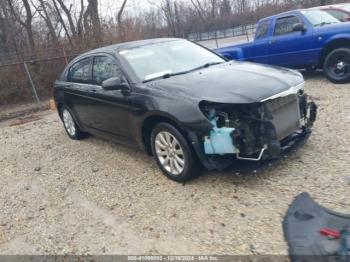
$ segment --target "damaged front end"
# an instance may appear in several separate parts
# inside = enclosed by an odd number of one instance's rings
[[[299,139],[306,136],[311,132],[311,128],[316,118],[317,110],[317,106],[307,96],[302,88],[290,92],[274,96],[258,103],[244,104],[222,104],[203,101],[199,104],[202,111],[213,126],[209,133],[200,135],[200,141],[203,145],[203,157],[210,160],[212,167],[215,159],[225,156],[233,162],[234,158],[242,160],[255,161],[270,159],[275,159],[281,156],[282,151],[290,147]],[[215,169],[224,169],[218,160]],[[230,161],[225,161],[226,165]],[[232,155],[228,158],[227,155]]]

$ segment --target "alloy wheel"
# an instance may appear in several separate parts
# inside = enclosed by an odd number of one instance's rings
[[[325,66],[324,67],[327,77],[332,81],[336,83],[344,83],[349,81],[350,75],[350,53],[348,49],[338,49],[329,54],[325,62]]]
[[[332,66],[332,72],[337,76],[343,76],[349,73],[349,61],[344,57],[338,57],[333,61]]]
[[[64,125],[66,129],[70,136],[75,136],[76,132],[76,127],[72,116],[70,112],[66,109],[64,109],[62,114],[63,120]]]
[[[178,140],[171,133],[164,131],[157,133],[155,140],[155,149],[157,157],[159,161],[165,170],[173,175],[180,175],[183,171],[185,167],[185,162],[184,153],[182,148]]]

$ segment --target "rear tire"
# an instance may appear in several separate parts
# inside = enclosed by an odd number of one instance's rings
[[[151,144],[154,157],[159,167],[167,177],[177,182],[186,182],[198,176],[200,172],[200,166],[196,157],[195,154],[183,135],[173,126],[167,123],[163,122],[156,125],[151,134]]]
[[[323,69],[326,76],[331,82],[338,84],[342,84],[349,83],[350,81],[350,49],[348,48],[338,48],[329,53],[326,58],[324,64]]]
[[[75,140],[79,140],[85,137],[85,133],[82,132],[77,125],[72,113],[68,107],[66,106],[62,106],[61,110],[60,108],[60,113],[63,124],[66,131],[66,132],[71,139]]]

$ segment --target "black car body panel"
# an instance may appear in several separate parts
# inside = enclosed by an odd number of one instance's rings
[[[289,247],[289,253],[293,262],[306,262],[349,261],[350,253],[350,216],[332,211],[321,206],[312,199],[308,193],[303,193],[297,196],[289,208],[283,223],[284,235]],[[344,236],[334,238],[328,237],[320,232],[326,229],[339,232]]]
[[[171,122],[184,133],[204,165],[209,169],[223,169],[219,162],[213,165],[212,159],[214,155],[225,155],[213,153],[208,154],[205,150],[204,141],[210,139],[210,134],[213,130],[213,126],[218,125],[219,131],[242,130],[240,134],[231,132],[225,137],[231,141],[232,154],[240,152],[247,156],[257,153],[265,147],[271,147],[270,155],[278,155],[276,148],[282,146],[282,140],[287,139],[284,134],[292,135],[293,131],[298,131],[287,127],[291,123],[286,123],[286,130],[281,131],[279,137],[273,125],[279,125],[272,121],[273,116],[268,111],[267,101],[273,100],[276,95],[283,94],[303,84],[304,80],[301,74],[292,70],[249,63],[228,61],[206,68],[167,78],[144,82],[133,71],[128,63],[118,52],[125,49],[171,41],[184,41],[176,39],[154,39],[110,46],[92,51],[78,57],[69,64],[59,80],[55,82],[54,96],[58,109],[63,105],[68,106],[81,130],[111,139],[118,142],[142,148],[150,153],[148,137],[150,131],[146,130],[156,121],[164,121]],[[101,85],[90,83],[72,83],[68,78],[70,68],[78,62],[84,59],[93,59],[98,56],[107,56],[113,59],[120,69],[129,88],[128,90],[104,90]],[[292,92],[294,109],[300,109],[300,117],[309,122],[300,127],[303,132],[307,133],[315,119],[316,111],[315,105],[307,101],[306,94],[297,94],[295,90]],[[211,110],[215,111],[218,116],[217,122],[209,116]],[[224,115],[229,124],[225,126],[220,124],[220,119]],[[282,118],[289,119],[287,110]],[[284,102],[277,105],[277,112],[279,106],[283,107]],[[306,113],[312,107],[312,112]]]
[[[203,100],[221,103],[233,103],[238,104],[257,103],[269,97],[287,90],[304,82],[300,74],[286,68],[273,67],[246,62],[237,62],[231,61],[226,63],[184,75],[175,76],[171,78],[150,83],[152,88],[163,91],[166,94],[171,97],[176,94],[178,96],[194,99],[198,102]]]

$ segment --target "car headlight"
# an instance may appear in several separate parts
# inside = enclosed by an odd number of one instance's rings
[[[272,100],[279,97],[284,97],[293,94],[297,94],[302,95],[304,92],[304,88],[305,82],[302,82],[302,83],[296,86],[294,86],[285,91],[282,92],[267,98],[261,101],[261,102],[265,102],[269,100]]]

